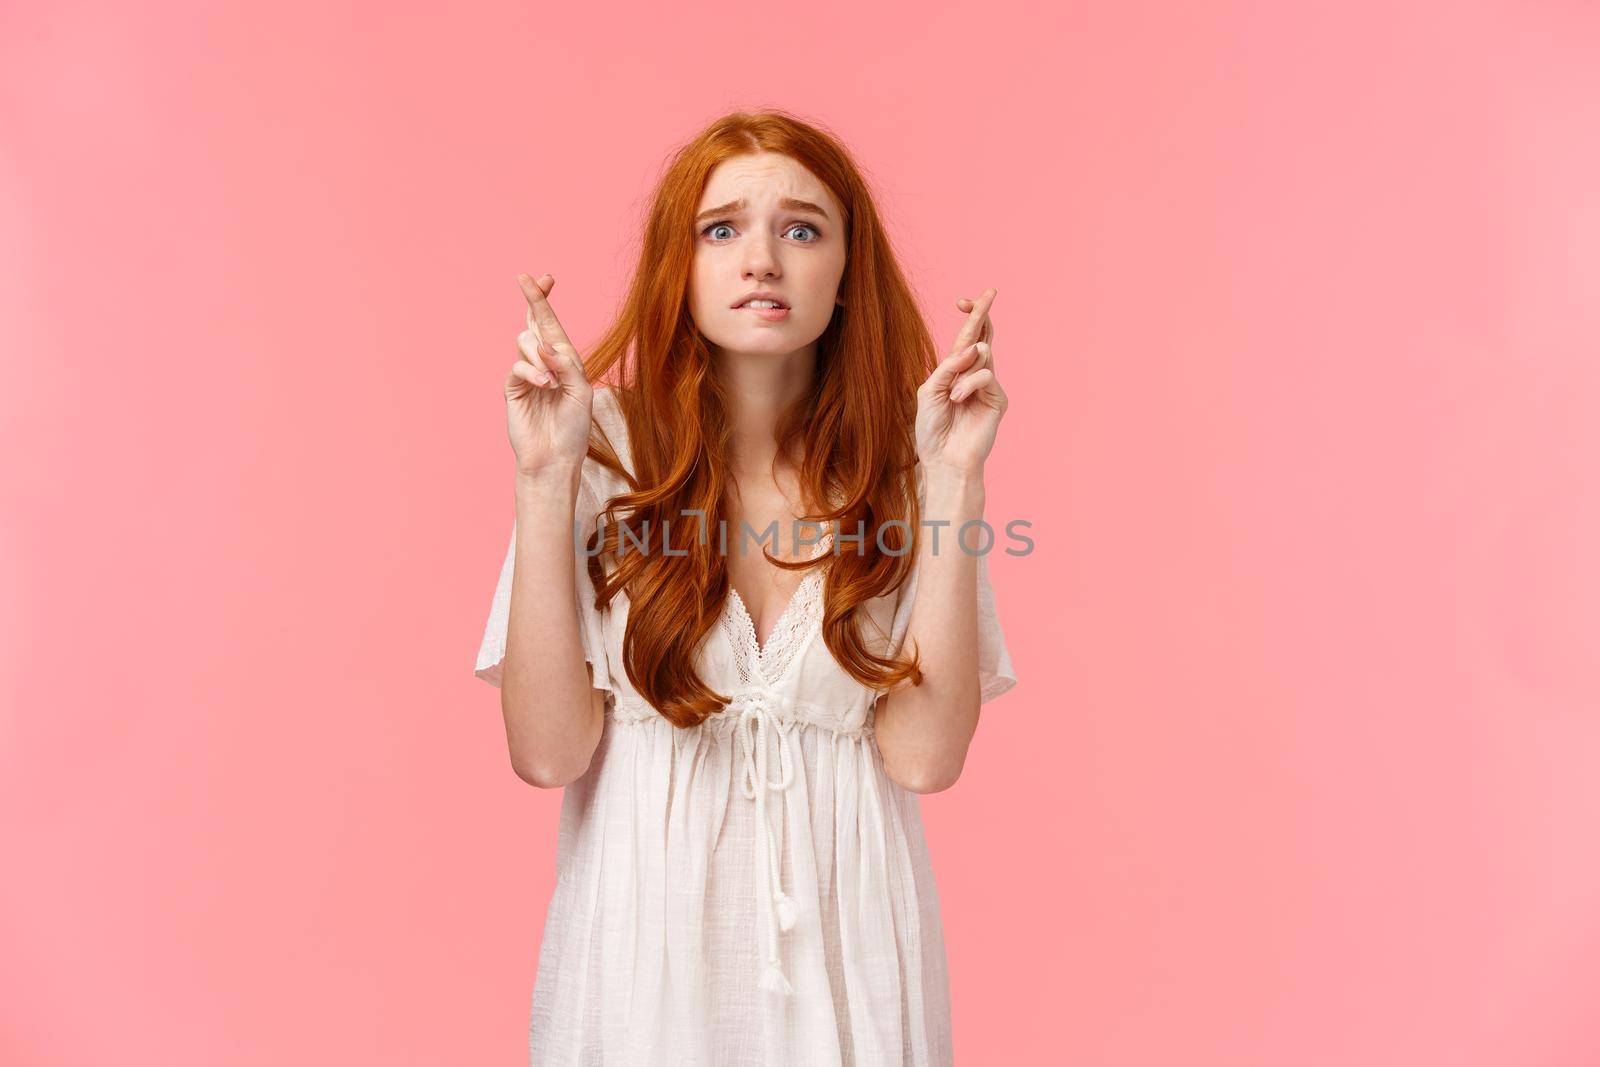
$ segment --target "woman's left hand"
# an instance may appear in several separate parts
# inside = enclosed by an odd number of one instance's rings
[[[975,302],[962,298],[956,303],[959,309],[970,312],[949,352],[918,390],[916,437],[918,454],[925,466],[937,465],[969,473],[978,473],[993,446],[998,426],[1008,401],[996,378],[992,344],[994,332],[988,311],[998,291],[986,289]]]

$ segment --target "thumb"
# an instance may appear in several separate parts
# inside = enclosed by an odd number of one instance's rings
[[[587,382],[582,362],[578,359],[564,346],[558,348],[542,341],[540,350],[544,357],[547,365],[563,388],[575,388]]]
[[[939,391],[948,391],[956,377],[968,369],[977,355],[976,342],[961,351],[947,357],[938,364],[928,380]]]

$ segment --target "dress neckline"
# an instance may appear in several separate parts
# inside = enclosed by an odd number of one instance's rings
[[[754,621],[742,597],[730,581],[728,587],[728,621],[735,648],[741,655],[741,675],[758,673],[771,682],[784,672],[793,653],[815,613],[812,609],[820,597],[817,587],[824,568],[818,566],[807,571],[784,607],[764,645],[758,639]],[[810,559],[820,558],[832,542],[832,531],[828,531],[819,542]]]

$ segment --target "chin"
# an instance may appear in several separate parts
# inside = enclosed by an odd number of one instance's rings
[[[803,332],[793,329],[791,324],[785,323],[780,326],[733,331],[718,337],[707,337],[708,341],[727,352],[746,352],[754,354],[783,355],[804,347]]]
[[[717,348],[728,354],[764,357],[782,357],[794,352],[800,347],[784,339],[775,338],[764,344],[737,343],[733,344],[720,344]]]

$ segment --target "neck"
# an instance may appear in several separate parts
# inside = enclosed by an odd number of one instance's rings
[[[718,349],[713,350],[714,370],[727,393],[732,434],[730,445],[730,462],[736,475],[768,475],[772,469],[777,449],[775,434],[780,413],[811,390],[815,372],[816,346],[812,344],[785,356],[775,357],[767,353],[744,353]]]

